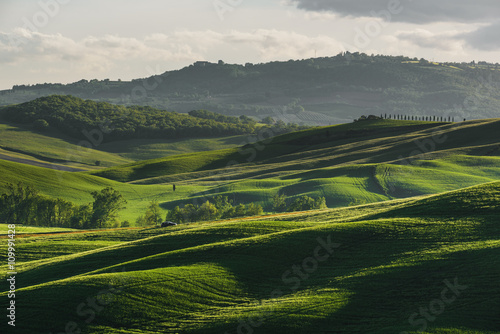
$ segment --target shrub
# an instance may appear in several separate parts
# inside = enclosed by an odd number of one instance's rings
[[[272,204],[273,210],[277,212],[282,212],[286,211],[286,202],[287,196],[282,194],[283,195],[281,195],[278,194],[273,197]]]
[[[251,203],[247,205],[246,215],[249,216],[256,216],[261,215],[263,214],[263,210],[262,206],[254,204],[255,203]]]
[[[38,119],[33,122],[33,126],[34,130],[41,131],[43,131],[49,128],[49,124],[46,120],[42,119]]]
[[[322,209],[327,208],[326,203],[326,201],[324,197],[320,197],[314,200],[314,199],[308,196],[303,196],[299,198],[298,198],[289,206],[288,210],[289,212],[296,211],[304,211],[316,209]]]

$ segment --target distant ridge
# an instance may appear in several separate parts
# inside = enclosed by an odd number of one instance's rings
[[[498,64],[482,63],[436,63],[421,59],[398,56],[369,55],[362,53],[351,53],[347,52],[331,57],[243,65],[220,63],[207,65],[199,62],[179,70],[170,71],[147,78],[130,81],[84,80],[66,85],[57,84],[19,85],[10,90],[0,92],[0,105],[18,103],[53,94],[78,96],[82,98],[127,105],[148,105],[156,108],[185,112],[197,109],[205,109],[229,115],[240,115],[255,116],[261,119],[269,116],[289,122],[325,125],[347,122],[364,114],[398,113],[417,114],[427,116],[450,116],[471,119],[498,117],[500,108],[500,69]]]

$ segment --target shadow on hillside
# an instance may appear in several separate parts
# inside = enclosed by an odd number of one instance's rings
[[[120,265],[102,272],[123,271],[134,271],[208,263],[219,265],[234,275],[247,296],[254,300],[268,300],[273,290],[279,288],[288,296],[294,296],[291,283],[282,280],[283,274],[313,255],[315,250],[321,243],[318,238],[340,244],[328,260],[319,264],[316,270],[300,281],[299,291],[315,290],[329,288],[352,292],[348,305],[334,312],[322,304],[312,307],[293,306],[299,309],[289,315],[280,313],[278,318],[270,317],[255,333],[336,333],[383,333],[412,330],[408,317],[440,296],[446,278],[452,282],[456,277],[469,288],[430,325],[446,327],[462,326],[477,329],[493,329],[497,322],[500,290],[497,280],[500,275],[500,249],[461,251],[419,263],[415,255],[447,245],[459,245],[464,242],[495,240],[499,235],[495,216],[484,216],[482,224],[471,229],[459,224],[417,221],[402,219],[326,225],[236,241],[234,232],[222,229],[206,230],[196,233],[169,234],[110,250],[100,252],[23,272],[23,285],[38,284],[52,280],[58,280],[136,259],[141,261]],[[94,289],[70,292],[62,300],[54,290],[57,286],[37,289],[36,297],[55,311],[68,303],[72,304],[102,290],[98,283]],[[415,257],[405,265],[380,269],[365,276],[355,276],[368,268],[383,267],[409,256]],[[221,333],[226,330],[233,331],[237,327],[220,322],[210,328],[191,333]],[[197,315],[179,315],[179,323]],[[36,314],[29,322],[45,323]],[[138,317],[147,310],[134,310]],[[209,244],[230,239],[231,243]],[[327,319],[316,319],[317,312]],[[181,250],[180,252],[161,254],[171,250]],[[301,319],[300,314],[312,316]]]
[[[454,252],[445,258],[427,261],[421,264],[385,269],[381,272],[365,276],[345,278],[337,282],[324,279],[317,279],[308,287],[312,290],[326,287],[344,289],[352,292],[348,304],[337,311],[330,313],[328,305],[307,305],[297,308],[294,313],[286,314],[280,311],[275,317],[269,315],[261,326],[254,328],[256,333],[288,334],[293,333],[399,333],[403,331],[418,331],[424,323],[430,328],[468,328],[475,331],[498,331],[498,316],[500,312],[500,288],[496,278],[500,277],[500,248]],[[229,325],[213,325],[202,330],[187,331],[194,334],[211,333],[235,333],[239,322]],[[411,315],[419,312],[421,308],[437,310],[436,314],[430,313],[428,321],[420,314],[412,323],[408,322]],[[448,287],[446,279],[451,286],[459,287],[457,295],[448,288],[444,295],[446,300],[455,299],[449,303],[441,303],[443,290]],[[323,319],[316,320],[298,320],[307,316],[313,319],[319,314]],[[336,274],[329,278],[335,280]]]

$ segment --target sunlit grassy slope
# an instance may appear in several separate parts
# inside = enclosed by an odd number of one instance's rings
[[[488,120],[451,124],[381,120],[314,129],[284,135],[238,149],[183,155],[130,164],[94,172],[91,174],[136,184],[149,184],[175,183],[180,186],[203,185],[208,188],[204,192],[191,194],[191,201],[221,193],[230,196],[236,201],[256,201],[269,208],[271,196],[280,192],[292,197],[302,195],[325,196],[330,207],[359,204],[396,198],[436,193],[496,180],[500,176],[499,143],[496,133],[500,130],[500,120]]]
[[[120,212],[120,220],[128,220],[133,223],[138,216],[144,213],[145,209],[151,201],[156,200],[161,201],[172,201],[184,199],[193,193],[203,190],[205,188],[199,186],[193,185],[186,186],[179,189],[174,193],[171,185],[149,185],[145,186],[122,183],[84,174],[78,173],[65,172],[0,160],[0,172],[2,176],[0,180],[0,192],[4,191],[8,183],[22,182],[33,186],[45,195],[53,197],[59,197],[71,201],[76,204],[84,204],[91,203],[93,199],[90,193],[93,191],[99,191],[106,187],[112,187],[120,191],[127,201],[126,209]]]
[[[120,181],[152,183],[178,179],[197,179],[204,175],[198,172],[223,168],[219,173],[233,173],[232,178],[239,174],[241,178],[272,173],[292,173],[297,170],[312,169],[350,164],[369,163],[396,162],[404,163],[408,158],[421,157],[422,153],[434,154],[438,153],[447,154],[449,150],[454,149],[478,155],[484,151],[489,155],[498,155],[496,132],[500,130],[500,119],[486,120],[449,124],[425,122],[383,120],[360,122],[329,127],[318,128],[282,135],[254,144],[246,145],[238,149],[203,152],[134,163],[93,172],[92,174]]]
[[[23,282],[16,294],[17,316],[16,329],[24,333],[64,332],[65,328],[81,329],[83,333],[430,333],[500,333],[500,296],[500,224],[500,182],[495,182],[438,195],[398,200],[355,207],[232,221],[183,225],[167,229],[146,229],[107,231],[22,238],[18,240],[20,278]]]
[[[133,160],[99,150],[98,146],[87,147],[83,148],[78,145],[79,141],[61,136],[58,134],[48,131],[44,133],[38,133],[31,130],[14,125],[0,124],[0,148],[4,149],[3,154],[10,152],[21,153],[28,157],[33,157],[50,162],[62,163],[81,167],[90,168],[95,167],[95,162],[100,161],[103,166],[110,166],[118,164],[124,164]]]
[[[88,169],[96,169],[95,162],[99,161],[101,166],[113,166],[141,160],[152,159],[181,154],[231,148],[241,145],[248,141],[247,136],[239,136],[193,139],[181,139],[177,140],[155,139],[122,140],[109,143],[101,143],[95,138],[90,144],[91,148],[86,147],[82,148],[81,141],[62,135],[58,131],[48,130],[40,132],[34,131],[29,127],[19,125],[0,123],[0,150],[0,154],[9,155],[26,159],[35,158],[48,162],[53,162]]]
[[[238,148],[186,154],[128,164],[92,172],[70,173],[33,167],[0,160],[0,171],[4,177],[0,181],[0,190],[9,182],[22,181],[35,186],[46,195],[65,198],[79,204],[91,202],[90,192],[110,185],[123,193],[128,202],[127,209],[122,212],[120,218],[133,222],[144,210],[151,200],[159,201],[163,209],[170,209],[177,205],[192,203],[199,204],[219,194],[227,196],[236,203],[258,202],[268,211],[272,210],[272,197],[281,192],[292,198],[304,195],[315,197],[324,196],[329,207],[340,207],[438,193],[498,180],[500,175],[500,143],[496,134],[500,129],[500,120],[484,120],[453,124],[428,123],[381,120],[314,129],[275,137],[263,142]],[[172,192],[172,184],[176,184],[177,192]]]
[[[128,140],[118,141],[101,145],[99,149],[106,152],[117,154],[123,157],[137,161],[142,160],[163,158],[168,156],[223,149],[240,146],[244,144],[248,141],[248,135],[226,137],[195,139],[180,139],[176,140],[158,139]]]

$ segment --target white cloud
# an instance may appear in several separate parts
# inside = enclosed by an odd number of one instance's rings
[[[189,45],[189,41],[182,41],[178,39],[158,46],[154,38],[141,40],[136,38],[129,38],[111,35],[99,36],[89,36],[81,40],[75,40],[59,34],[45,34],[24,29],[17,29],[9,33],[0,33],[0,63],[16,63],[41,61],[56,64],[61,61],[80,62],[83,66],[108,68],[114,61],[121,60],[146,59],[167,61],[172,60],[191,60],[202,56]]]
[[[253,47],[258,52],[260,57],[265,61],[278,59],[293,58],[312,57],[315,51],[320,54],[330,55],[337,53],[342,49],[342,45],[334,38],[324,35],[318,35],[313,37],[293,32],[278,30],[259,29],[251,33],[235,31],[221,36],[224,42],[231,45],[239,44]]]
[[[78,63],[87,68],[104,70],[112,66],[114,62],[123,60],[130,61],[137,59],[153,61],[192,61],[206,58],[206,54],[217,49],[238,48],[244,48],[251,50],[264,60],[311,56],[313,50],[327,54],[331,54],[341,50],[340,44],[333,38],[322,35],[314,37],[287,31],[259,29],[252,32],[232,31],[222,33],[211,31],[180,31],[169,34],[152,34],[141,39],[111,35],[97,36],[89,36],[81,40],[75,40],[59,34],[45,34],[24,29],[17,29],[9,33],[0,33],[0,63],[43,62],[59,66],[61,61]]]
[[[416,29],[409,31],[402,31],[396,34],[396,37],[401,41],[406,41],[419,47],[444,51],[459,51],[463,49],[464,45],[464,41],[456,37],[461,33],[457,31],[434,32],[424,29]]]
[[[432,31],[424,29],[417,29],[409,31],[400,31],[395,36],[398,40],[410,43],[421,48],[445,51],[462,51],[471,47],[477,50],[486,51],[495,51],[500,50],[500,41],[498,38],[498,31],[500,31],[500,21],[492,24],[470,27],[466,30],[459,31],[457,30],[442,31],[436,30]]]

